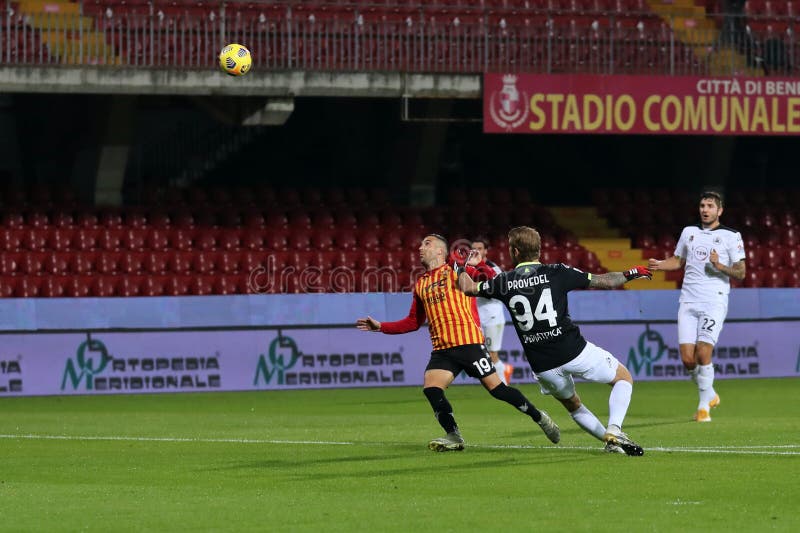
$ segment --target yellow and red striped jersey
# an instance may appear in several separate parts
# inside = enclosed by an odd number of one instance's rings
[[[380,331],[390,334],[404,333],[418,329],[427,319],[433,350],[440,350],[468,344],[484,344],[484,338],[481,328],[475,299],[466,295],[457,288],[457,276],[450,265],[445,264],[420,276],[416,282],[413,293],[414,297],[409,315],[404,319],[394,322],[382,322]]]

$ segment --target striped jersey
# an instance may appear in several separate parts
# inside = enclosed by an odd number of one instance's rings
[[[434,351],[470,344],[484,344],[484,337],[481,329],[475,299],[466,295],[457,288],[457,275],[449,264],[445,264],[421,275],[415,283],[411,308],[408,317],[395,322],[382,322],[380,331],[390,334],[404,333],[419,329],[427,318],[432,346]]]

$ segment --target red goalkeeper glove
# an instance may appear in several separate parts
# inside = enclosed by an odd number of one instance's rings
[[[632,268],[623,272],[623,274],[627,281],[642,278],[652,279],[652,273],[647,267],[641,266],[636,266]]]

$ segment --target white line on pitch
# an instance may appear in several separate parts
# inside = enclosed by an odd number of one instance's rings
[[[137,442],[208,443],[299,445],[370,446],[394,446],[405,445],[408,443],[388,443],[366,442],[295,440],[217,438],[167,437],[121,436],[44,435],[27,434],[0,434],[0,439],[54,440],[77,441],[114,441]],[[645,447],[646,452],[701,453],[739,454],[752,455],[800,455],[800,451],[774,451],[781,449],[800,447],[800,445],[789,444],[786,445],[695,447]],[[509,445],[467,444],[467,448],[484,449],[515,449],[596,451],[601,448],[583,446]]]

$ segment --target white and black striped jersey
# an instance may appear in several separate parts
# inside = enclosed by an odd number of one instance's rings
[[[497,299],[503,302],[509,311],[533,372],[542,372],[562,365],[574,359],[587,345],[577,326],[571,320],[568,310],[568,291],[588,287],[592,275],[563,264],[543,264],[536,262],[520,263],[513,271],[498,274],[493,279],[479,283],[478,296]]]

